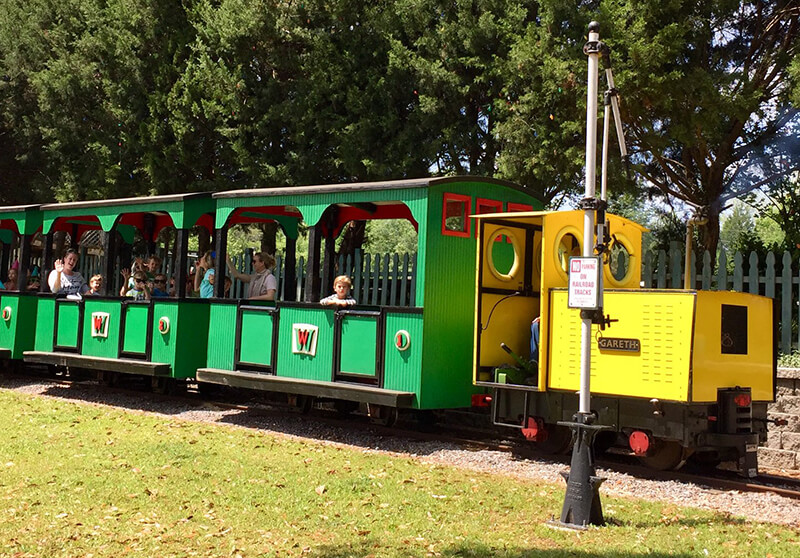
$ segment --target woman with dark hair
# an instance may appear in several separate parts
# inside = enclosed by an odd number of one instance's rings
[[[82,295],[88,291],[89,287],[80,272],[75,269],[78,262],[78,255],[77,251],[73,249],[68,249],[65,254],[63,260],[59,259],[54,262],[54,268],[51,272],[48,278],[48,282],[51,292],[62,295],[74,295],[78,294]]]

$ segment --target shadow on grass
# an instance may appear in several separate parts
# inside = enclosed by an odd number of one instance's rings
[[[464,544],[446,548],[436,548],[435,556],[440,556],[444,558],[626,558],[688,558],[697,556],[696,553],[677,552],[673,553],[648,551],[644,552],[611,550],[607,551],[585,551],[577,549],[495,548],[484,545]],[[387,555],[383,549],[370,544],[347,546],[321,546],[313,549],[308,555],[314,558],[375,558]],[[423,549],[415,550],[408,549],[403,552],[402,556],[423,558],[434,555]]]

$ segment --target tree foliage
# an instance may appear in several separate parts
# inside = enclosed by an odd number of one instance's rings
[[[798,136],[792,109],[798,105],[798,6],[795,0],[599,0],[577,3],[566,0],[353,0],[186,0],[180,3],[155,0],[8,0],[0,4],[0,199],[2,203],[56,199],[62,200],[469,173],[508,179],[522,184],[553,205],[581,190],[585,150],[586,58],[582,51],[589,20],[602,21],[601,37],[611,48],[626,128],[638,168],[650,189],[704,210],[709,218],[703,244],[715,247],[719,213],[729,201],[757,183],[770,187],[774,177],[795,165],[793,143],[777,141]],[[612,147],[609,183],[614,191],[633,189],[617,161]]]
[[[642,174],[659,192],[692,205],[709,220],[702,230],[702,244],[714,253],[719,235],[719,216],[728,201],[752,189],[755,183],[777,182],[781,174],[773,167],[777,160],[787,161],[783,142],[775,142],[776,136],[786,131],[795,111],[791,108],[790,67],[800,51],[800,7],[795,0],[749,1],[711,0],[705,2],[632,0],[602,3],[610,26],[607,36],[617,60],[621,60],[617,82],[627,98],[623,110]]]

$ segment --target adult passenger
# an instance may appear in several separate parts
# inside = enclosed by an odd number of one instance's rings
[[[227,265],[230,272],[233,277],[249,284],[248,298],[251,300],[267,300],[274,301],[277,289],[277,281],[272,271],[276,263],[274,257],[265,252],[260,252],[253,255],[254,274],[250,275],[245,274],[238,271],[231,260],[229,254],[227,257]]]
[[[59,259],[54,262],[54,268],[48,276],[48,286],[52,292],[61,295],[83,295],[90,289],[80,272],[75,270],[78,262],[78,252],[74,249],[70,249],[66,251],[63,260]]]
[[[530,357],[530,362],[538,364],[539,360],[540,325],[540,317],[537,316],[532,322],[531,327]]]

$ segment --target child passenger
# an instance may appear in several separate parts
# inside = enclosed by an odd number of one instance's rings
[[[131,275],[129,269],[123,269],[121,272],[124,278],[123,285],[120,290],[120,296],[130,297],[136,300],[150,300],[150,291],[147,285],[147,277],[143,271],[136,271],[133,275],[134,286],[132,289],[126,290]]]
[[[215,273],[214,258],[211,251],[207,251],[202,257],[198,258],[196,265],[196,269],[193,287],[194,291],[198,293],[201,298],[213,298],[213,287],[215,280]]]
[[[340,275],[335,278],[334,283],[334,294],[324,298],[319,302],[323,305],[348,306],[356,304],[356,300],[350,295],[350,291],[352,284],[350,278],[345,275]]]
[[[89,285],[90,289],[87,293],[89,295],[100,295],[103,283],[103,275],[97,274],[91,277],[89,281]]]
[[[167,279],[165,274],[161,273],[157,273],[153,280],[152,297],[169,297],[170,294],[167,290]]]

